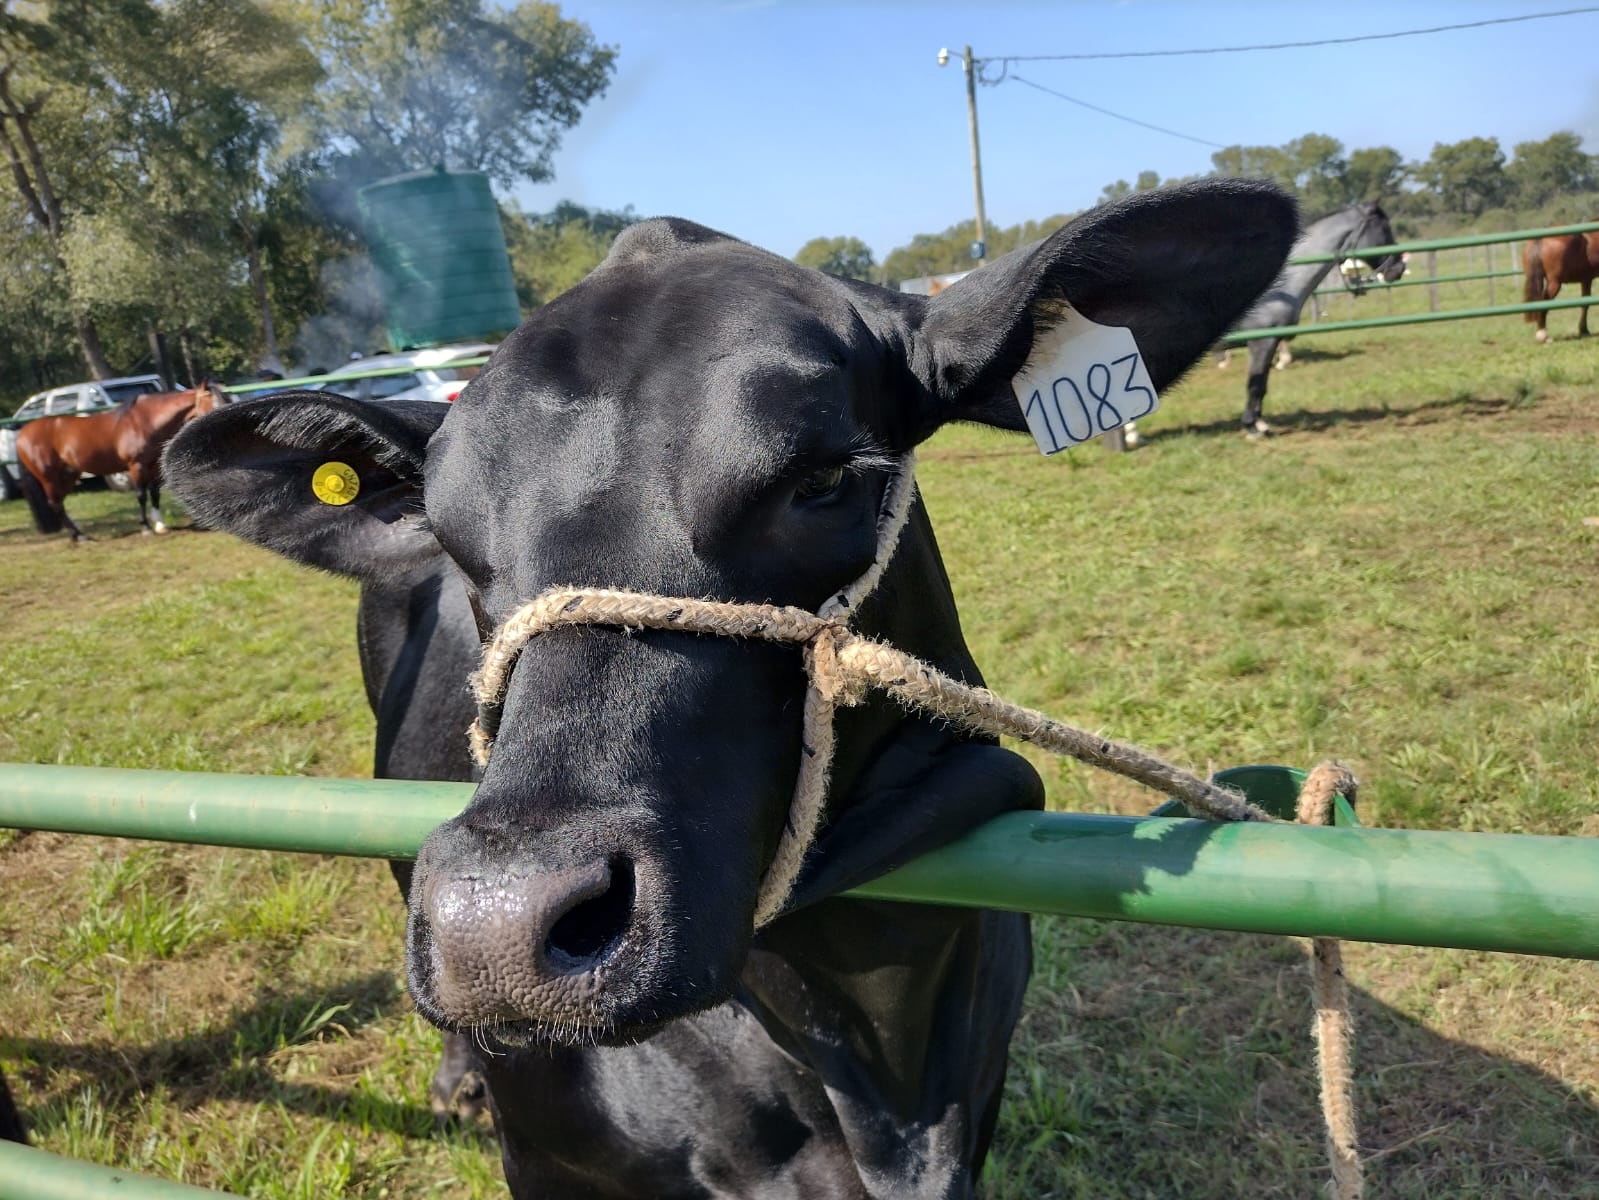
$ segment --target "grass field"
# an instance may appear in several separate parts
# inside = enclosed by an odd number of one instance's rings
[[[1266,403],[1280,436],[1253,444],[1236,433],[1243,372],[1201,366],[1144,426],[1149,445],[1125,457],[1090,448],[1045,461],[1023,440],[968,428],[941,435],[925,452],[922,479],[978,660],[1003,694],[1201,767],[1342,756],[1364,781],[1361,808],[1369,824],[1599,836],[1599,641],[1595,641],[1599,498],[1599,344],[1574,341],[1575,314],[1558,313],[1546,348],[1513,319],[1302,339]],[[438,1039],[411,1011],[399,978],[402,917],[385,866],[371,863],[32,834],[0,836],[0,1057],[42,1145],[55,1151],[263,1197],[499,1195],[499,1165],[487,1128],[435,1132],[425,1099]],[[0,760],[340,775],[366,774],[373,732],[354,658],[354,587],[290,567],[216,533],[139,537],[129,497],[92,493],[70,503],[99,542],[77,549],[33,535],[21,504],[0,505]],[[985,1194],[990,1198],[1309,1197],[1322,1179],[1303,946],[1291,941],[1065,920],[1037,921],[1038,964]],[[1446,951],[1352,945],[1346,951],[1360,1024],[1358,1084],[1373,1197],[1599,1197],[1599,972],[1595,965]],[[1154,798],[1077,766],[1040,760],[1056,808],[1143,812]]]

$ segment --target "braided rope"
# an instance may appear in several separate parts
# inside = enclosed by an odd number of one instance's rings
[[[1316,1015],[1314,1025],[1322,1106],[1326,1127],[1333,1193],[1336,1200],[1359,1200],[1363,1191],[1363,1168],[1359,1157],[1357,1124],[1352,1077],[1353,1019],[1339,940],[1315,937],[1312,941],[1312,992]],[[1332,824],[1335,796],[1342,795],[1353,804],[1358,784],[1350,770],[1333,760],[1318,765],[1306,779],[1298,797],[1297,821],[1321,827]]]
[[[907,708],[932,714],[976,733],[1007,735],[1123,776],[1182,801],[1192,814],[1217,821],[1271,821],[1270,816],[1234,790],[1220,787],[1127,744],[1111,741],[959,681],[907,653],[849,630],[849,620],[877,584],[895,552],[915,495],[913,456],[906,455],[886,493],[879,518],[877,554],[869,570],[813,613],[796,607],[671,597],[618,589],[555,587],[519,608],[495,632],[471,681],[479,711],[469,735],[477,764],[486,767],[498,732],[511,674],[523,649],[534,637],[558,627],[597,625],[682,632],[769,641],[801,647],[808,681],[802,721],[802,753],[787,825],[758,894],[754,922],[757,930],[781,915],[816,833],[825,805],[833,753],[833,716],[837,707],[859,705],[873,688],[887,693]],[[1336,1200],[1359,1200],[1361,1184],[1349,1066],[1350,1017],[1337,940],[1314,938],[1318,1054]],[[1309,778],[1302,793],[1300,820],[1328,824],[1332,794],[1353,795],[1354,780],[1345,769],[1326,763]]]

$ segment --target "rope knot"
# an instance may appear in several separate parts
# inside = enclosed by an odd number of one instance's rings
[[[868,681],[858,673],[846,670],[841,661],[841,650],[857,638],[842,621],[830,621],[817,628],[806,647],[807,669],[815,689],[829,705],[852,707],[864,702],[868,688]]]

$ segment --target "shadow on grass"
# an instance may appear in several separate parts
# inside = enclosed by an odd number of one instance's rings
[[[1501,416],[1518,407],[1517,402],[1506,398],[1480,398],[1467,394],[1459,395],[1406,407],[1393,406],[1273,412],[1268,395],[1265,416],[1277,433],[1323,432],[1338,427],[1395,421],[1405,424],[1424,424],[1449,417],[1488,418]],[[1241,437],[1242,429],[1238,419],[1224,419],[1164,428],[1144,434],[1146,444],[1182,437]]]
[[[984,1178],[984,1200],[1057,1196],[1229,1198],[1318,1196],[1326,1171],[1313,1051],[1307,956],[1301,943],[1289,939],[1121,924],[1049,919],[1035,922],[1038,968],[1016,1040],[993,1160]],[[1464,1014],[1458,1038],[1444,1035],[1359,988],[1352,988],[1357,1034],[1355,1060],[1362,1150],[1372,1194],[1405,1199],[1599,1196],[1599,1109],[1576,1088],[1539,1068],[1470,1044],[1505,1028],[1523,1029],[1536,1042],[1537,1002],[1530,996],[1522,1012],[1508,1011]],[[1430,1012],[1440,987],[1434,976],[1494,966],[1520,969],[1520,962],[1458,952],[1356,947],[1350,963],[1354,977],[1376,976],[1384,989]]]
[[[1335,349],[1320,348],[1304,343],[1302,339],[1289,339],[1292,344],[1293,362],[1334,362],[1362,355],[1365,351],[1356,345]],[[1218,370],[1231,371],[1241,363],[1246,370],[1249,353],[1247,344],[1233,346],[1228,366]],[[1201,367],[1208,360],[1201,360]]]
[[[312,991],[262,996],[252,1006],[235,1010],[225,1024],[196,1033],[141,1046],[103,1040],[69,1044],[38,1038],[0,1038],[0,1056],[25,1062],[15,1073],[36,1087],[50,1087],[49,1073],[61,1072],[95,1084],[101,1103],[111,1110],[137,1108],[143,1095],[159,1084],[179,1107],[190,1109],[216,1099],[281,1106],[293,1111],[411,1138],[433,1137],[437,1129],[429,1106],[395,1101],[366,1088],[285,1079],[272,1069],[270,1058],[293,1047],[317,1045],[329,1059],[337,1057],[344,1039],[323,1037],[334,1030],[347,1036],[404,1010],[403,993],[391,972],[375,972]],[[77,1104],[75,1084],[26,1112],[28,1127],[45,1132],[68,1121],[68,1110]],[[492,1134],[470,1125],[457,1134],[492,1146]]]
[[[1105,1200],[1151,1196],[1296,1198],[1316,1194],[1325,1173],[1315,1079],[1305,952],[1290,939],[1088,921],[1036,920],[1037,970],[1015,1041],[1000,1126],[982,1194],[988,1200],[1090,1195]],[[1571,1086],[1545,1071],[1471,1045],[1468,1039],[1518,1014],[1501,1012],[1450,1038],[1356,987],[1357,1073],[1363,1152],[1374,1192],[1400,1199],[1599,1195],[1599,1110]],[[134,1112],[157,1083],[182,1107],[219,1099],[276,1105],[314,1117],[417,1139],[437,1136],[429,1109],[375,1095],[370,1089],[279,1078],[268,1059],[285,1045],[304,1044],[335,1023],[349,1034],[400,1011],[403,998],[392,974],[376,971],[324,989],[263,998],[209,1031],[143,1046],[107,1042],[67,1045],[43,1039],[0,1040],[5,1056],[25,1060],[24,1077],[55,1070],[94,1083],[106,1108]],[[1412,989],[1425,1009],[1441,952],[1394,951],[1417,956],[1408,982],[1384,970],[1385,986]],[[28,1113],[43,1132],[69,1124],[79,1087],[55,1083],[57,1094]],[[493,1152],[493,1135],[471,1125],[452,1133]],[[1449,969],[1469,971],[1481,958],[1449,952]],[[320,1043],[334,1059],[341,1041]]]
[[[76,548],[92,551],[96,544],[121,542],[146,536],[140,523],[136,505],[127,513],[111,513],[93,517],[73,516],[86,536],[86,544],[81,544]],[[24,525],[9,529],[0,529],[0,546],[58,543],[64,548],[72,549],[68,530],[50,534],[39,533],[30,520]],[[209,532],[206,528],[179,518],[175,523],[169,523],[168,533],[149,537],[170,537]]]

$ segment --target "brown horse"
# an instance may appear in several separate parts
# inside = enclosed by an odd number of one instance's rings
[[[64,415],[38,419],[23,426],[17,433],[16,452],[22,468],[21,485],[39,532],[49,534],[69,527],[73,543],[85,536],[65,510],[64,500],[84,474],[110,475],[125,471],[138,492],[141,523],[146,534],[167,532],[159,510],[161,451],[187,421],[227,403],[230,397],[215,383],[177,392],[142,394],[115,409],[86,416]]]
[[[1582,297],[1589,297],[1592,282],[1599,274],[1599,231],[1582,234],[1548,237],[1528,242],[1524,250],[1525,300],[1529,302],[1555,299],[1563,283],[1580,283]],[[1541,344],[1549,340],[1546,325],[1547,310],[1525,313],[1525,319],[1536,324],[1535,340]],[[1578,337],[1588,337],[1588,307],[1580,308]]]

